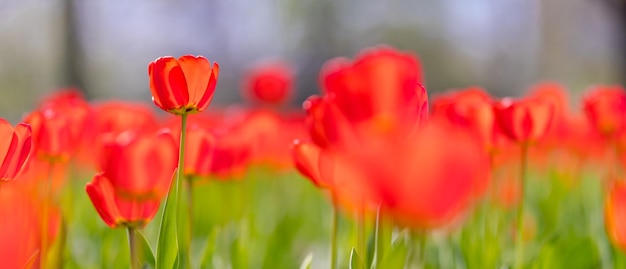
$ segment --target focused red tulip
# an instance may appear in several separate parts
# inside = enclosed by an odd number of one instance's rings
[[[290,98],[293,82],[293,75],[288,65],[282,62],[271,62],[256,66],[249,70],[246,75],[243,87],[244,90],[243,95],[257,103],[269,105],[280,105],[286,102]]]
[[[219,65],[215,61],[212,66],[208,59],[201,56],[185,55],[177,59],[167,56],[159,58],[149,64],[148,70],[150,78],[150,86],[153,102],[159,107],[165,111],[179,115],[204,111],[212,100],[215,88],[217,84],[219,72]]]
[[[10,123],[5,120],[0,118],[0,161],[0,181],[9,181],[15,178],[25,167],[30,157],[32,149],[31,129],[29,125],[22,123],[13,128]]]
[[[102,171],[94,177],[93,181],[87,184],[86,190],[96,209],[104,221],[113,228],[121,226],[144,227],[154,216],[158,210],[160,202],[167,192],[177,163],[177,146],[172,136],[166,132],[162,132],[155,134],[139,134],[131,132],[124,132],[106,145],[101,167]]]
[[[502,133],[514,142],[523,143],[535,142],[544,137],[546,133],[549,129],[553,120],[554,114],[554,106],[552,103],[540,98],[527,98],[516,100],[506,98],[501,100],[494,105],[494,111],[497,123]]]
[[[605,205],[605,225],[606,231],[609,237],[614,244],[623,251],[626,251],[626,183],[622,180],[616,180],[611,187],[606,198]]]
[[[606,136],[612,136],[624,130],[626,119],[626,93],[622,86],[597,86],[589,89],[583,98],[583,104],[584,110],[588,118],[598,132]]]

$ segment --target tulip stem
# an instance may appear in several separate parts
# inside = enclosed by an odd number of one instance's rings
[[[524,211],[525,193],[527,162],[528,145],[525,143],[521,145],[520,186],[520,199],[517,210],[517,232],[515,240],[515,269],[520,269],[523,267],[524,253],[523,244],[524,246],[523,239]]]
[[[47,266],[48,240],[49,211],[51,191],[51,187],[53,178],[54,166],[54,162],[50,160],[48,167],[48,178],[44,181],[43,198],[42,220],[41,225],[41,236],[40,259],[40,268],[46,268]]]
[[[132,269],[138,269],[140,267],[137,255],[136,242],[135,229],[131,227],[128,227],[127,230],[128,240],[130,252],[130,262],[131,266],[129,267]]]
[[[357,210],[356,227],[357,236],[356,241],[356,250],[359,256],[362,257],[367,257],[365,251],[365,213],[364,204],[362,201],[358,206]]]
[[[189,231],[188,232],[190,240],[192,240],[193,236],[193,177],[191,176],[187,176],[189,177],[186,177],[187,188],[188,212],[188,216],[189,228],[188,226]]]
[[[331,190],[332,213],[331,230],[331,258],[330,262],[331,264],[330,268],[333,269],[337,268],[336,267],[337,253],[337,239],[338,221],[339,215],[336,198],[335,194],[333,190]]]
[[[181,203],[181,198],[180,191],[184,178],[184,165],[186,142],[186,131],[187,119],[188,113],[181,114],[181,132],[180,137],[179,160],[177,172],[176,186],[177,198],[177,208]],[[180,240],[186,238],[186,235],[180,232],[184,229],[177,228],[179,241],[180,242],[182,241],[183,245],[179,247],[179,256],[181,259],[180,261],[182,265],[181,268],[189,268],[190,266],[189,246],[190,242],[189,240]],[[180,227],[181,221],[180,217],[176,222],[177,226]],[[176,210],[178,211],[178,207]],[[179,214],[176,215],[180,216]]]
[[[384,242],[386,242],[386,238],[384,229],[385,229],[384,221],[382,215],[382,205],[379,205],[376,213],[374,237],[375,245],[373,260],[373,268],[377,268],[381,261],[384,256]]]

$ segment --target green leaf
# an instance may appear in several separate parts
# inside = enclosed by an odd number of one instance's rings
[[[217,241],[218,236],[220,232],[220,228],[216,226],[212,230],[208,238],[204,249],[203,256],[201,259],[201,268],[211,268],[212,266],[212,262],[214,254],[216,249]]]
[[[365,268],[365,265],[361,258],[357,252],[355,248],[352,248],[350,256],[350,264],[349,268],[352,269],[361,269]]]
[[[177,226],[176,227],[177,215],[178,191],[179,179],[174,179],[171,185],[164,205],[164,209],[161,221],[157,244],[156,269],[173,269],[177,261],[178,251]],[[174,176],[176,176],[177,172],[175,169]]]
[[[376,237],[375,239],[376,234],[374,233],[370,233],[370,234],[367,241],[366,252],[366,262],[367,268],[374,268],[374,260],[376,249]]]
[[[305,258],[301,264],[299,268],[300,269],[311,269],[311,265],[313,260],[313,254],[311,253],[309,253]]]
[[[404,268],[405,263],[408,252],[408,249],[404,237],[399,237],[392,245],[390,250],[386,252],[382,260],[379,264],[378,268],[393,269],[397,268],[400,269]]]
[[[138,252],[140,254],[138,258],[139,258],[140,264],[144,265],[148,265],[152,268],[155,268],[155,263],[156,263],[152,248],[142,232],[138,230],[135,231],[135,232],[137,236],[139,249]]]

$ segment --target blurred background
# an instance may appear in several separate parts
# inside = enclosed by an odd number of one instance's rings
[[[318,72],[325,61],[336,56],[352,57],[365,47],[386,44],[416,53],[423,63],[427,88],[432,93],[448,89],[480,85],[496,96],[521,95],[526,88],[539,81],[552,80],[564,84],[574,93],[579,93],[592,84],[626,83],[626,2],[622,0],[410,0],[378,1],[368,4],[358,0],[335,1],[331,0],[180,0],[176,1],[154,0],[123,1],[119,0],[0,0],[0,116],[15,122],[33,108],[44,94],[64,86],[79,86],[90,100],[117,98],[150,101],[147,68],[149,62],[163,55],[200,54],[220,63],[221,71],[214,102],[224,104],[240,101],[240,81],[243,73],[250,64],[267,59],[283,59],[291,63],[297,76],[297,92],[291,104],[296,107],[308,96],[318,91]]]

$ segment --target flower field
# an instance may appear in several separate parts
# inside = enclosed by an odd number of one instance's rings
[[[241,78],[241,94],[247,102],[222,108],[211,104],[215,91],[232,90],[219,88],[220,64],[201,56],[161,57],[147,64],[146,103],[117,100],[86,100],[77,89],[65,88],[41,98],[40,104],[16,124],[0,119],[0,268],[283,268],[626,268],[626,91],[620,85],[591,85],[579,100],[572,100],[566,87],[554,82],[537,82],[521,97],[496,98],[477,85],[436,94],[429,92],[418,55],[386,46],[364,49],[356,55],[328,60],[319,72],[319,91],[297,108],[287,106],[295,88],[294,73],[288,64],[277,61],[256,65]]]

